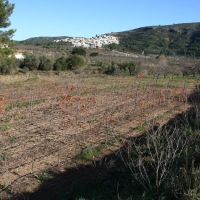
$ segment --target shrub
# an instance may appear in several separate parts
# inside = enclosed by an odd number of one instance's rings
[[[83,66],[85,62],[83,58],[81,56],[73,55],[74,56],[70,56],[70,57],[66,59],[67,67],[68,70],[74,70],[81,66]]]
[[[124,62],[126,63],[121,63],[120,62],[119,67],[121,71],[122,69],[126,71],[129,71],[129,75],[133,75],[137,74],[136,69],[136,64],[133,62]]]
[[[27,54],[26,53],[25,58],[20,67],[23,68],[27,68],[32,71],[33,70],[37,70],[39,65],[39,59],[35,56],[31,54]]]
[[[38,70],[40,70],[47,71],[52,70],[53,67],[52,62],[50,59],[44,56],[40,57],[40,64],[39,62]]]
[[[110,66],[108,66],[105,72],[106,74],[111,75],[129,76],[136,75],[138,72],[138,68],[137,68],[135,63],[133,62],[127,62],[116,64],[114,62],[110,64],[112,65]]]
[[[94,57],[99,55],[99,53],[97,52],[93,52],[89,54],[91,55],[89,56]]]
[[[12,70],[12,66],[11,65],[7,65],[6,61],[5,63],[1,63],[0,66],[0,74],[10,74]]]
[[[73,48],[73,49],[71,53],[74,55],[80,55],[85,56],[86,54],[87,53],[85,48],[81,47],[77,47]]]
[[[62,56],[63,57],[58,58],[55,62],[53,66],[53,70],[58,71],[62,71],[67,70],[67,65],[66,58]]]

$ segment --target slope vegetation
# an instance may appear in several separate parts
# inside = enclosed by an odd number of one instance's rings
[[[170,55],[183,55],[196,56],[200,56],[200,23],[187,23],[183,24],[178,24],[163,26],[152,26],[140,28],[123,32],[113,33],[113,35],[120,37],[120,45],[110,45],[110,49],[115,49],[132,52],[150,54],[157,54],[164,53]]]

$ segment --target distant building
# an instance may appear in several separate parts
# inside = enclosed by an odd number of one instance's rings
[[[20,59],[21,60],[25,58],[25,56],[21,53],[15,53],[14,56],[16,59]]]
[[[58,41],[68,42],[72,43],[72,46],[75,47],[81,47],[81,46],[85,48],[102,48],[103,45],[114,43],[119,44],[119,41],[117,37],[105,35],[96,35],[96,37],[88,38],[75,37],[71,38],[66,38],[59,40],[54,40],[54,42],[60,42]]]

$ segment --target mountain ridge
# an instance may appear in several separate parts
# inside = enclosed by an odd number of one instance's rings
[[[110,49],[116,49],[122,51],[136,52],[139,53],[143,52],[147,54],[156,54],[179,55],[200,56],[200,25],[199,21],[194,23],[185,23],[169,25],[159,26],[149,26],[116,33],[114,35],[120,38],[120,45],[110,45]]]
[[[112,50],[117,50],[125,52],[132,52],[142,54],[140,53],[151,54],[156,54],[179,55],[186,55],[190,56],[199,57],[200,55],[200,22],[195,22],[191,23],[184,23],[158,26],[152,25],[154,26],[147,26],[129,30],[124,31],[107,33],[102,35],[110,35],[115,36],[119,38],[119,44],[111,44],[105,46]],[[44,36],[40,37],[35,37],[24,40],[18,42],[25,44],[30,44],[37,45],[50,43],[57,39],[72,38],[68,36],[63,36],[47,37]]]

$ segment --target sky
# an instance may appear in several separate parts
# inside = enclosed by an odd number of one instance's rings
[[[15,4],[14,11],[10,17],[11,25],[9,28],[16,29],[16,31],[12,39],[20,41],[33,37],[46,36],[60,36],[83,37],[91,38],[97,34],[105,34],[107,33],[124,31],[147,26],[162,25],[168,25],[181,23],[200,22],[200,14],[199,10],[200,6],[200,0],[9,0],[9,2]]]

